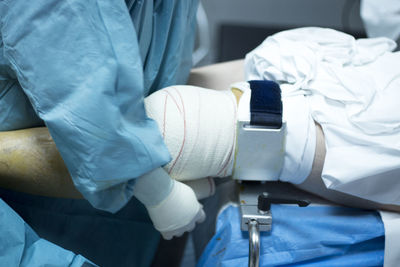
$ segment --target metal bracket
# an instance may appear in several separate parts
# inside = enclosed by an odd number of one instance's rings
[[[274,197],[266,192],[259,193],[259,189],[263,187],[254,183],[252,186],[248,185],[244,186],[239,194],[241,217],[241,231],[249,231],[249,257],[248,266],[253,267],[259,267],[260,247],[260,232],[265,231],[271,231],[272,225],[272,215],[270,209],[272,203],[277,204],[296,204],[302,207],[308,206],[310,202],[306,200],[302,200],[278,197]]]
[[[258,211],[257,205],[240,205],[241,217],[241,230],[244,231],[248,231],[250,221],[254,220],[258,222],[260,232],[261,231],[269,231],[271,230],[272,218],[270,210],[263,214]]]

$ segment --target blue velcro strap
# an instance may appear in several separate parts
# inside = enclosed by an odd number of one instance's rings
[[[266,126],[270,128],[279,129],[282,125],[282,109],[281,92],[280,88],[278,84],[272,81],[264,80],[253,80],[249,82],[251,90],[250,110],[251,116],[251,120],[250,125],[259,126]]]

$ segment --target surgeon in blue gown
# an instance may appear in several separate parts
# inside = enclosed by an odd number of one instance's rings
[[[34,1],[12,0],[0,0],[0,131],[13,130],[46,125],[49,130],[77,188],[91,205],[84,201],[60,200],[24,195],[14,192],[2,191],[0,196],[8,203],[41,235],[83,254],[95,262],[96,258],[101,252],[100,245],[104,244],[110,259],[122,248],[134,247],[137,251],[124,251],[138,257],[125,264],[149,265],[159,238],[158,234],[153,229],[144,209],[136,200],[131,200],[135,178],[167,163],[170,157],[155,122],[146,117],[143,101],[145,96],[161,88],[174,84],[185,84],[191,67],[191,56],[194,42],[197,1],[159,0],[152,1],[130,0],[90,0],[80,1],[40,0]],[[75,233],[92,233],[85,236],[84,247],[73,242]],[[10,210],[1,206],[0,219],[11,218]],[[96,227],[100,231],[118,232],[110,236],[99,232],[96,239]],[[13,249],[25,252],[24,241]],[[25,253],[8,254],[8,256],[24,258]],[[129,238],[114,244],[121,234]],[[123,211],[114,215],[101,211],[117,212],[124,207]],[[143,240],[148,242],[144,248],[139,245]],[[0,236],[4,237],[4,229],[0,228]],[[104,258],[105,265],[112,264]]]

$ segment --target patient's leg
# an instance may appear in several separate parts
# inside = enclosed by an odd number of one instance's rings
[[[202,67],[196,68],[191,71],[187,84],[190,85],[206,88],[210,88],[218,90],[225,90],[229,88],[232,83],[244,81],[245,80],[244,73],[244,60],[235,60],[233,61],[225,62]]]
[[[54,197],[81,198],[81,194],[76,190],[62,159],[46,127],[42,127],[16,131],[0,132],[0,187],[17,191],[38,195]]]
[[[46,128],[35,128],[33,129],[10,132],[0,132],[0,187],[7,188],[30,193],[48,196],[63,197],[80,197],[79,192],[75,188],[59,154]],[[376,209],[400,210],[399,206],[377,204],[373,202],[332,190],[326,188],[321,177],[322,170],[325,157],[325,151],[324,136],[320,126],[317,124],[317,143],[314,161],[311,173],[307,179],[301,184],[297,186],[304,190],[318,195],[329,200],[345,205],[357,207]],[[192,72],[189,83],[212,88],[227,89],[231,83],[244,79],[242,69],[243,61],[235,61],[197,69]],[[18,143],[15,139],[19,139]]]
[[[353,207],[365,208],[370,209],[382,209],[396,211],[400,211],[400,206],[379,204],[379,203],[374,202],[350,195],[338,191],[327,189],[321,177],[325,156],[326,153],[324,135],[321,126],[318,124],[316,124],[316,148],[314,160],[312,170],[310,174],[306,180],[302,183],[296,186],[302,189],[320,196],[331,201],[341,204]]]

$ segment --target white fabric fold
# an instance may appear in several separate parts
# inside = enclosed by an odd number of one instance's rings
[[[326,156],[322,173],[322,178],[327,188],[353,195],[380,203],[400,205],[400,114],[399,110],[400,88],[400,53],[392,53],[396,46],[395,42],[386,38],[364,39],[355,40],[352,36],[331,29],[315,28],[302,28],[283,32],[270,36],[258,47],[246,56],[245,69],[247,79],[269,79],[280,83],[284,95],[300,95],[308,100],[309,112],[313,119],[321,125],[325,136]],[[385,251],[385,266],[390,266],[388,258],[399,254],[400,247],[387,247]],[[400,230],[385,232],[392,241],[399,238]],[[304,132],[305,128],[297,127],[297,132]],[[303,116],[299,111],[299,119]],[[382,216],[385,224],[385,216]]]
[[[400,53],[390,53],[396,46],[392,40],[384,38],[355,40],[352,36],[331,29],[315,28],[302,28],[279,33],[268,38],[258,47],[246,56],[246,79],[269,79],[279,82],[284,95],[302,95],[309,100],[309,112],[314,120],[321,124],[325,136],[327,152],[322,177],[328,188],[340,191],[384,204],[400,204],[400,183],[392,184],[389,189],[387,184],[392,176],[400,175],[400,112],[396,112],[400,93]],[[298,126],[298,132],[305,131]],[[302,117],[300,111],[298,117]]]

